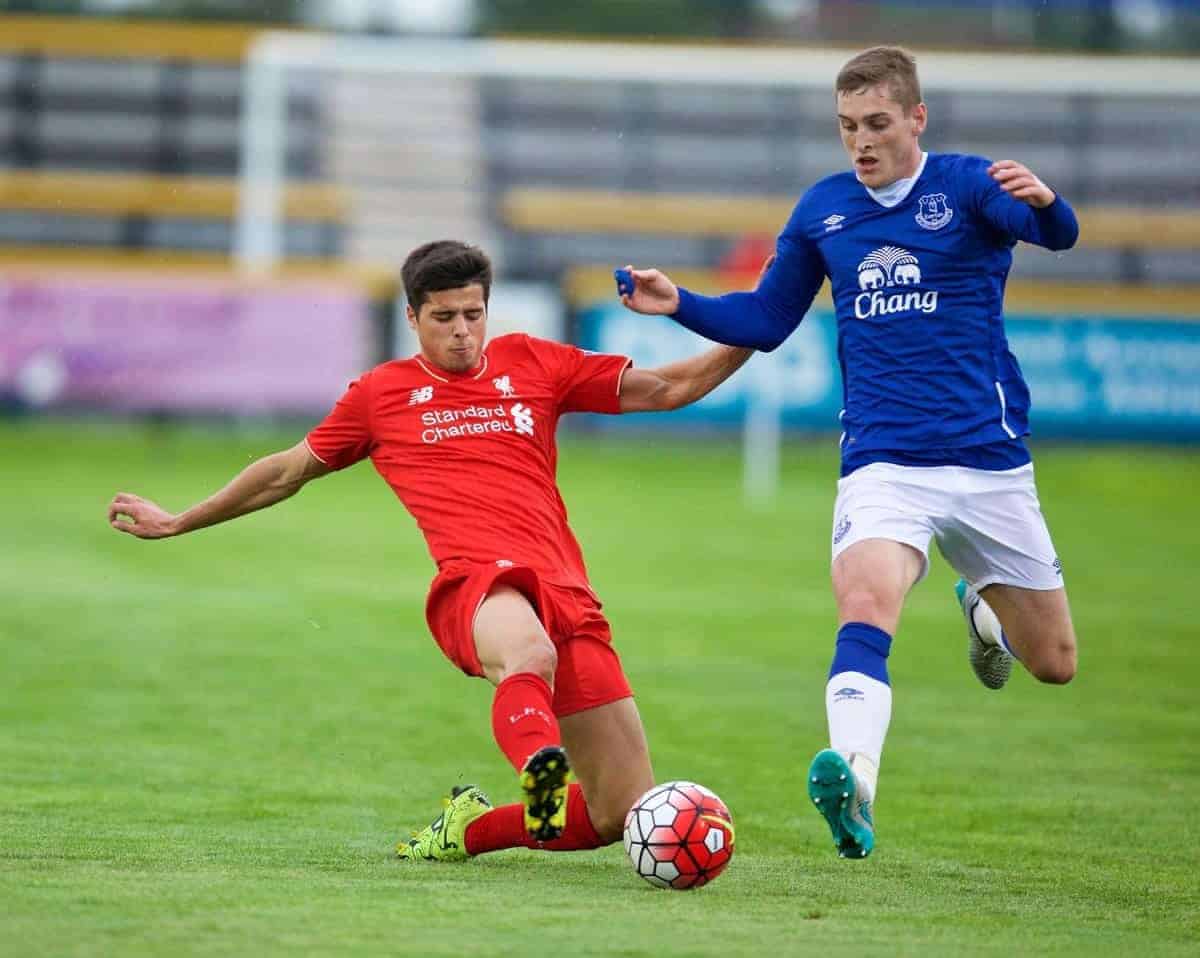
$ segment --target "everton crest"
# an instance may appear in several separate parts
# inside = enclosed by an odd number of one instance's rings
[[[917,223],[922,227],[929,230],[937,230],[942,228],[952,220],[954,214],[952,209],[947,205],[947,196],[943,193],[921,195],[918,201],[919,210],[915,217]]]

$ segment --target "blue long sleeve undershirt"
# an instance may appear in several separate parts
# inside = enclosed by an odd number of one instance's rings
[[[708,339],[728,345],[750,347],[763,351],[775,350],[794,331],[810,307],[825,278],[825,266],[817,248],[806,240],[790,237],[786,232],[777,243],[775,261],[754,291],[731,293],[718,297],[705,297],[679,287],[680,305],[673,318],[682,325]]]

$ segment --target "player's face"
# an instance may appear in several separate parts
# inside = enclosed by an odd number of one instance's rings
[[[915,174],[920,162],[919,137],[925,128],[927,115],[925,104],[919,104],[908,112],[893,98],[887,85],[882,85],[853,92],[840,92],[837,96],[837,110],[841,139],[859,179],[864,185],[876,189],[885,187],[898,180]]]
[[[418,312],[408,306],[407,315],[410,327],[417,333],[423,357],[443,369],[454,372],[463,372],[473,369],[479,362],[486,336],[487,309],[482,285],[472,284],[468,286],[430,293]]]

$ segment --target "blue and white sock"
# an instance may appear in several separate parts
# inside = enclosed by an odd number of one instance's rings
[[[886,662],[893,638],[878,627],[853,621],[842,626],[838,633],[835,654],[826,691],[826,704],[831,747],[848,760],[867,799],[874,800],[883,744],[890,721],[892,698]]]

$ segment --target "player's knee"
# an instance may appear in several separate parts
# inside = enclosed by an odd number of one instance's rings
[[[537,675],[553,687],[556,673],[558,658],[554,645],[544,636],[531,636],[527,642],[512,643],[505,649],[496,669],[488,672],[488,676],[495,684],[514,675],[530,673]]]
[[[520,672],[529,672],[537,675],[552,686],[556,672],[558,659],[557,652],[553,644],[543,639],[532,643],[518,655],[509,671],[511,675]]]
[[[856,588],[844,592],[839,598],[839,616],[845,621],[860,622],[876,625],[889,631],[885,623],[889,623],[895,618],[900,600],[882,594],[876,590],[864,588]]]
[[[1077,670],[1077,657],[1074,643],[1062,642],[1047,652],[1035,657],[1029,664],[1030,671],[1039,681],[1049,684],[1068,684],[1074,677]]]
[[[1047,663],[1043,663],[1041,667],[1034,672],[1036,678],[1045,683],[1064,685],[1070,682],[1076,674],[1076,665],[1073,656],[1070,660],[1062,659]]]

